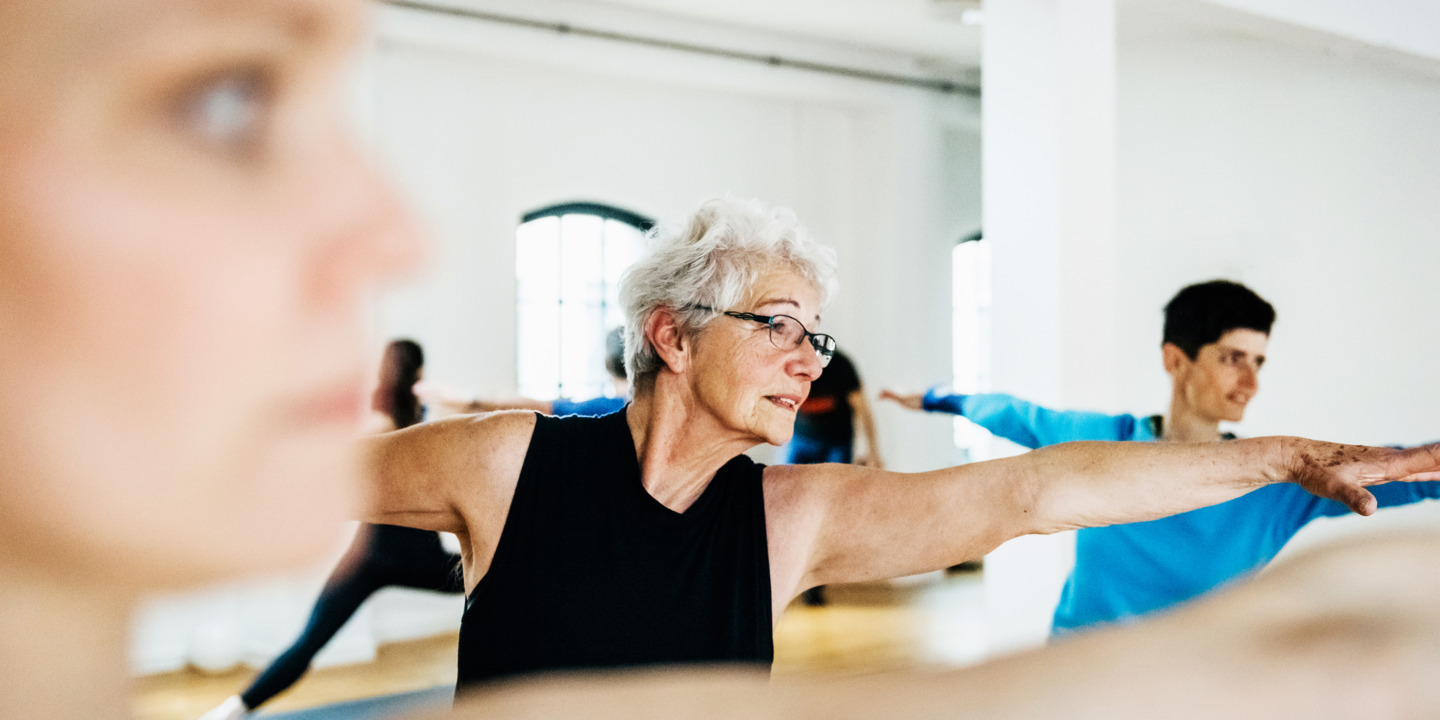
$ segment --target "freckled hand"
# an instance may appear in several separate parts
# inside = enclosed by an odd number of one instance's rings
[[[1412,450],[1398,450],[1355,445],[1345,445],[1307,440],[1296,440],[1291,479],[1316,496],[1337,500],[1362,516],[1373,514],[1378,503],[1366,486],[1399,479],[1418,473],[1440,473],[1440,449],[1417,448]]]

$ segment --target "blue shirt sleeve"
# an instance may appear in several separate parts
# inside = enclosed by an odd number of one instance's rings
[[[1031,449],[1064,442],[1084,440],[1152,440],[1142,428],[1143,424],[1133,415],[1110,415],[1094,412],[1053,410],[1004,394],[938,395],[933,387],[926,395],[923,402],[924,409],[962,415],[996,435]]]
[[[585,416],[603,416],[618,412],[627,402],[625,398],[617,397],[598,397],[580,401],[573,401],[562,398],[552,401],[552,414],[556,416],[578,415]]]

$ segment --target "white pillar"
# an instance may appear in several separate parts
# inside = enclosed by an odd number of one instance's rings
[[[1105,409],[1116,400],[1115,295],[1115,0],[1007,0],[986,5],[982,125],[985,238],[993,254],[993,388],[1047,404]],[[1070,538],[1026,538],[1006,545],[988,558],[985,578],[991,651],[1015,650],[1043,642],[1071,553]]]

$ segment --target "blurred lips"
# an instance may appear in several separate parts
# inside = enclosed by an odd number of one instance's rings
[[[358,425],[364,416],[367,405],[363,382],[357,379],[342,383],[338,383],[315,393],[300,396],[292,406],[290,416],[294,424],[301,427],[343,425],[353,427]]]

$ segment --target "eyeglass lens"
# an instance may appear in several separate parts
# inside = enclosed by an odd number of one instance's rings
[[[777,315],[772,317],[770,328],[770,335],[772,343],[778,347],[787,350],[798,346],[807,336],[820,359],[822,367],[827,366],[835,350],[835,342],[833,338],[827,335],[819,334],[808,334],[799,321],[784,315]]]

